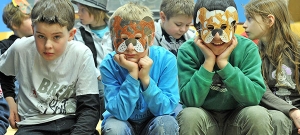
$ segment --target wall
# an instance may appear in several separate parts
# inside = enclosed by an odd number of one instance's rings
[[[14,33],[12,32],[11,31],[11,30],[7,28],[5,24],[3,22],[2,16],[3,10],[5,6],[6,5],[12,1],[10,0],[1,0],[0,7],[0,17],[1,15],[0,20],[0,40],[4,39],[8,37],[12,34]]]

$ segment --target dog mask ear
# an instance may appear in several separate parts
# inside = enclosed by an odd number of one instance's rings
[[[202,40],[206,43],[210,43],[213,39],[214,37],[217,32],[220,36],[221,40],[226,43],[230,41],[231,40],[234,33],[234,28],[238,20],[238,16],[237,11],[233,6],[229,6],[225,11],[219,10],[208,11],[205,7],[200,8],[197,13],[197,17],[196,24],[200,23],[201,27],[202,28],[198,31],[200,35]]]

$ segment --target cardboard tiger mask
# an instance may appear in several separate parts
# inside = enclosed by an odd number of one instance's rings
[[[234,33],[234,27],[238,19],[237,9],[232,6],[229,6],[225,11],[219,10],[208,11],[205,7],[200,8],[197,13],[196,23],[197,25],[200,21],[201,27],[198,32],[202,40],[206,43],[210,43],[213,39],[214,38],[216,33],[219,33],[220,37],[223,42],[227,43],[231,40]]]
[[[127,47],[131,42],[133,44],[134,48],[137,52],[143,52],[147,49],[149,42],[149,36],[153,33],[154,33],[155,28],[154,26],[154,22],[152,18],[148,16],[144,17],[141,21],[130,21],[124,20],[119,16],[114,16],[114,21],[112,25],[115,35],[114,46],[117,51],[118,52],[122,52],[126,51]],[[139,36],[136,35],[138,34]]]

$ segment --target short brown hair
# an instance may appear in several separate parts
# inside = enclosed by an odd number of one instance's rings
[[[193,16],[194,8],[194,1],[192,0],[162,0],[162,2],[160,6],[160,11],[164,12],[165,16],[166,14],[167,19],[171,19],[169,18],[179,15],[185,15],[189,17],[191,17]]]
[[[51,24],[58,24],[63,27],[67,25],[67,29],[70,30],[74,27],[75,19],[75,13],[74,8],[70,0],[39,0],[34,6],[31,13],[32,25],[35,25],[35,23],[40,22]]]

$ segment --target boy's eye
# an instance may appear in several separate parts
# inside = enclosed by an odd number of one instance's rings
[[[61,38],[59,37],[61,36],[54,36],[54,40],[55,38],[56,40]]]
[[[247,20],[250,21],[251,21],[252,18],[251,17],[247,17]]]
[[[44,37],[43,35],[38,35],[37,37],[41,39],[45,38]]]
[[[129,38],[126,37],[121,39],[126,40]]]
[[[181,26],[181,24],[179,24],[175,23],[176,26]]]

